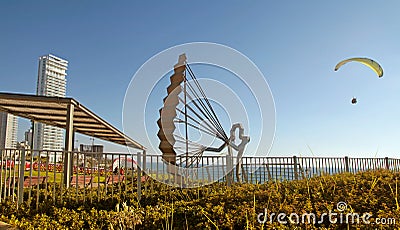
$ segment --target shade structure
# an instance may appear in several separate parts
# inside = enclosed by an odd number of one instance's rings
[[[25,94],[7,93],[0,93],[0,111],[2,111],[37,122],[65,129],[68,129],[68,119],[72,119],[73,131],[79,133],[114,143],[138,149],[144,150],[146,148],[126,135],[121,131],[110,124],[73,98],[53,97],[41,96]],[[72,115],[67,116],[71,107],[73,108]]]

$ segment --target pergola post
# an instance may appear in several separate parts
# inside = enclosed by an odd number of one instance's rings
[[[72,175],[72,153],[73,149],[74,133],[74,104],[70,103],[67,105],[66,124],[65,144],[64,153],[64,186],[65,184],[68,189],[70,186],[70,179]]]

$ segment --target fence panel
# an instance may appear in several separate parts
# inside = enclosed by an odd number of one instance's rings
[[[233,182],[256,183],[265,183],[269,181],[280,181],[302,179],[306,179],[317,176],[347,172],[354,173],[361,171],[386,169],[396,172],[400,172],[400,159],[386,158],[316,157],[244,157],[240,159],[232,157],[234,169],[227,167],[229,158],[225,155],[219,156],[204,156],[200,158],[186,159],[195,162],[191,168],[177,167],[174,172],[170,171],[171,165],[166,164],[160,155],[148,154],[141,155],[126,153],[100,153],[72,152],[71,169],[72,175],[68,178],[71,188],[66,189],[66,181],[64,181],[64,167],[68,166],[64,161],[65,151],[37,151],[9,149],[3,149],[0,155],[0,202],[7,199],[19,203],[26,202],[30,203],[35,202],[36,209],[43,200],[51,200],[55,203],[73,199],[77,202],[82,196],[84,202],[93,202],[94,195],[99,200],[107,197],[124,196],[130,193],[137,192],[139,199],[142,192],[142,185],[149,177],[161,182],[178,186],[194,187],[209,184],[217,181],[222,182],[227,182],[226,174],[232,170]],[[187,179],[179,181],[174,180],[180,176]],[[137,161],[141,162],[140,167],[141,171],[138,170]],[[153,182],[150,182],[150,188],[153,189]],[[143,188],[147,191],[147,182]]]

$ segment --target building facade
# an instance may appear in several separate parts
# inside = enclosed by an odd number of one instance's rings
[[[9,148],[16,148],[17,146],[17,142],[18,122],[18,118],[14,115],[3,112],[0,112],[0,149]]]
[[[93,145],[95,144],[90,145],[80,144],[80,149],[79,147],[80,152],[93,153],[103,154],[104,148],[104,146],[102,145]]]
[[[32,142],[33,134],[32,129],[28,129],[30,130],[25,131],[24,136],[24,141],[26,144],[27,145],[31,147],[32,146]]]
[[[55,56],[50,54],[39,57],[39,62],[38,70],[37,89],[37,95],[43,96],[62,97],[66,96],[66,80],[67,73],[66,73],[68,66],[68,61]],[[34,137],[33,150],[53,150],[58,151],[64,149],[63,140],[64,133],[63,129],[44,124],[38,123],[34,123]]]
[[[80,151],[82,153],[86,153],[87,156],[92,156],[90,157],[101,159],[103,155],[104,147],[103,145],[93,145],[95,144],[90,145],[80,144],[79,152]]]

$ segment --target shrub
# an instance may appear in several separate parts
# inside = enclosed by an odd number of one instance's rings
[[[34,229],[38,228],[57,229],[203,229],[314,229],[345,229],[349,227],[363,229],[369,229],[374,225],[358,224],[331,223],[326,216],[318,223],[292,223],[288,217],[291,212],[299,215],[313,213],[318,217],[325,213],[333,212],[344,215],[351,213],[369,213],[373,216],[368,220],[374,222],[380,218],[393,218],[400,221],[400,208],[398,202],[398,179],[400,174],[387,171],[377,171],[352,174],[325,175],[318,177],[295,181],[271,182],[263,184],[235,184],[228,188],[224,183],[217,183],[203,187],[192,189],[172,188],[162,184],[154,183],[153,188],[143,192],[142,199],[138,202],[135,193],[113,193],[107,192],[100,197],[96,192],[91,193],[92,201],[83,202],[83,189],[76,194],[76,190],[64,191],[64,200],[57,199],[62,195],[56,193],[57,201],[47,200],[41,197],[42,202],[37,211],[35,201],[24,204],[17,209],[16,205],[8,199],[1,204],[0,211],[1,219],[22,229]],[[400,227],[399,223],[393,223],[378,226],[383,229],[392,229]],[[264,224],[258,223],[257,218],[260,213],[265,213],[268,218]],[[337,202],[346,202],[348,208],[341,212],[337,207]],[[287,223],[280,223],[277,219],[277,213],[284,213],[288,216],[281,219]],[[87,197],[89,191],[85,191]]]

